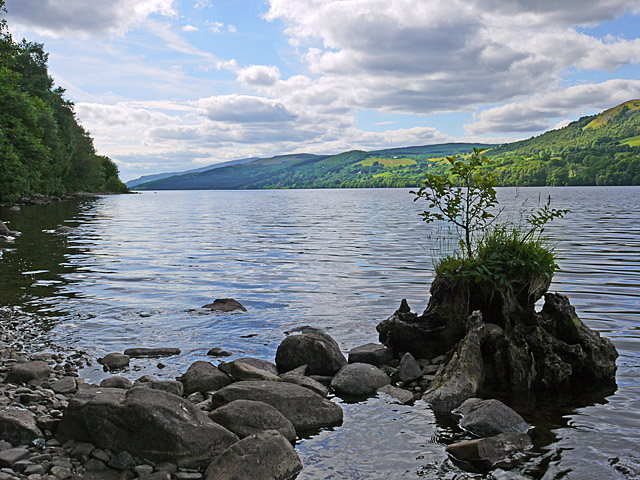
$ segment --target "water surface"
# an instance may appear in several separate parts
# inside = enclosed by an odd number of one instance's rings
[[[375,325],[392,313],[405,297],[416,312],[425,309],[432,275],[432,259],[446,250],[447,242],[434,242],[441,232],[418,218],[420,206],[405,189],[392,190],[325,190],[150,192],[138,195],[107,196],[22,209],[18,213],[0,209],[0,218],[22,233],[0,259],[0,302],[6,315],[22,311],[34,316],[49,340],[87,350],[94,357],[135,346],[179,346],[184,354],[161,361],[167,368],[158,368],[158,360],[136,360],[125,374],[133,379],[147,373],[162,378],[174,378],[216,345],[241,355],[272,359],[285,331],[305,324],[325,328],[345,350],[377,339]],[[585,397],[580,406],[537,405],[521,411],[534,426],[535,450],[517,471],[527,478],[628,478],[612,467],[617,461],[640,465],[640,321],[640,188],[634,187],[498,189],[507,217],[517,220],[520,208],[531,208],[552,194],[552,207],[572,209],[567,217],[550,225],[547,231],[558,251],[560,268],[551,289],[568,294],[582,320],[615,342],[619,352],[617,392]],[[345,405],[345,425],[303,439],[296,445],[305,467],[299,479],[463,478],[460,471],[447,460],[443,445],[464,437],[450,417],[436,417],[425,403],[401,407],[386,397]],[[248,308],[247,314],[207,315],[199,308],[215,298],[234,297]],[[105,375],[96,365],[80,372],[86,379],[97,381]],[[61,224],[77,228],[66,236],[53,232]]]

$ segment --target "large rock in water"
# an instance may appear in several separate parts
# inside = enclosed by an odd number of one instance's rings
[[[294,448],[279,432],[271,430],[247,437],[226,450],[211,463],[205,473],[205,480],[287,480],[293,478],[302,468],[302,464]]]
[[[307,365],[307,375],[323,375],[332,376],[347,364],[347,360],[342,353],[338,344],[330,335],[312,327],[302,327],[299,334],[294,334],[287,336],[278,347],[275,360],[280,373],[288,372],[303,365]]]
[[[30,381],[40,381],[46,379],[51,371],[51,369],[47,363],[43,361],[30,361],[28,362],[15,364],[11,369],[5,380],[6,383],[27,383]]]
[[[28,445],[36,439],[44,436],[40,429],[37,427],[34,415],[31,411],[15,407],[4,407],[0,409],[0,439],[8,442],[15,446],[20,445]]]
[[[306,388],[295,384],[284,382],[275,382],[244,381],[235,383],[214,392],[211,399],[212,406],[216,408],[236,400],[252,400],[267,403],[275,408],[294,425],[297,433],[309,430],[314,430],[322,427],[338,425],[342,422],[343,414],[341,407]]]
[[[353,363],[345,366],[334,376],[331,382],[331,386],[338,395],[348,397],[361,397],[374,395],[380,387],[390,384],[390,379],[388,375],[378,368],[372,365],[364,363]]]
[[[63,442],[70,440],[93,443],[98,448],[109,449],[115,452],[126,451],[136,456],[158,462],[169,461],[183,467],[200,467],[208,465],[213,459],[228,447],[239,440],[237,436],[211,420],[197,407],[190,402],[164,391],[141,387],[135,387],[129,390],[99,387],[87,385],[82,387],[68,404],[57,431],[57,439]]]
[[[494,399],[484,400],[476,398],[470,398],[463,402],[454,412],[463,416],[459,424],[461,428],[481,437],[486,437],[493,436],[505,433],[526,434],[529,430],[529,426],[519,414],[498,400]]]
[[[268,430],[277,430],[290,441],[293,442],[296,437],[296,432],[293,424],[276,409],[270,405],[265,403],[249,400],[235,400],[209,413],[209,417],[217,423],[223,426],[237,435],[241,438]]]
[[[232,379],[225,373],[209,362],[203,361],[196,361],[188,369],[178,380],[184,384],[184,394],[189,394],[197,392],[204,392],[217,390],[232,383]]]

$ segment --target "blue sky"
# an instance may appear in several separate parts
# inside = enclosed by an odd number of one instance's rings
[[[9,27],[14,36],[45,43],[51,75],[76,105],[77,118],[92,134],[99,153],[110,156],[119,166],[124,181],[146,174],[184,170],[233,159],[298,152],[334,153],[357,148],[366,149],[463,141],[502,142],[529,137],[640,96],[640,0],[536,0],[261,0],[7,0]]]

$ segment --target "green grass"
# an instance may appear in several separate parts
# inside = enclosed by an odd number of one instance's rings
[[[628,138],[620,141],[619,143],[622,144],[626,144],[632,147],[635,147],[640,146],[640,135],[637,136]]]
[[[626,102],[615,107],[609,109],[599,114],[589,123],[583,127],[583,130],[600,127],[604,125],[612,118],[617,114],[626,106],[630,110],[640,110],[640,100],[631,100]]]
[[[367,167],[373,166],[374,162],[377,162],[382,165],[388,167],[395,167],[415,165],[418,163],[414,159],[408,158],[388,158],[374,157],[370,157],[358,163]]]

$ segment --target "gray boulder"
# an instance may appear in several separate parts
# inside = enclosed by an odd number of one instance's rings
[[[205,480],[287,480],[293,478],[302,468],[302,464],[294,448],[279,432],[272,430],[249,436],[228,448],[210,464],[205,473]]]
[[[184,393],[188,395],[195,392],[201,392],[214,391],[232,383],[232,379],[225,373],[209,362],[203,361],[197,361],[190,366],[187,371],[178,379],[184,386]]]
[[[480,437],[486,437],[498,435],[504,433],[524,434],[528,432],[529,426],[520,415],[500,401],[495,399],[484,400],[476,398],[470,398],[465,401],[453,412],[463,416],[459,423],[460,427]]]
[[[124,389],[129,389],[133,386],[132,382],[128,379],[124,377],[117,376],[114,376],[103,379],[100,384],[101,387],[117,388]]]
[[[269,430],[277,430],[286,438],[291,442],[295,441],[296,436],[296,432],[293,424],[276,409],[270,405],[262,402],[247,400],[235,400],[209,413],[209,417],[215,422],[221,425],[242,438],[258,433]]]
[[[329,388],[317,381],[305,375],[306,369],[306,365],[303,366],[280,375],[281,380],[285,382],[292,383],[305,387],[322,396],[325,397],[329,394]]]
[[[28,410],[16,407],[4,407],[0,409],[0,439],[8,442],[15,446],[31,444],[35,439],[44,437],[43,433],[37,426],[34,414]]]
[[[106,369],[111,370],[117,369],[124,368],[128,366],[130,362],[130,358],[126,355],[115,352],[107,354],[103,357],[98,359],[98,363],[102,364]]]
[[[278,376],[274,374],[251,365],[241,360],[236,360],[228,363],[222,362],[217,366],[220,370],[232,377],[235,381],[251,380],[282,381]]]
[[[182,397],[184,393],[184,387],[182,383],[178,381],[164,380],[155,380],[147,382],[136,382],[133,386],[141,386],[154,389],[160,390]]]
[[[237,311],[241,311],[246,312],[247,310],[245,307],[235,300],[230,298],[225,298],[221,299],[215,299],[213,303],[207,304],[201,307],[216,312],[224,312],[222,313]]]
[[[68,404],[57,431],[57,439],[62,442],[70,440],[93,443],[97,448],[108,449],[116,452],[127,451],[133,455],[155,461],[170,461],[180,466],[189,468],[205,466],[225,449],[238,440],[237,436],[211,420],[197,407],[191,403],[167,392],[143,387],[135,387],[129,390],[88,386],[82,387]]]
[[[158,357],[162,357],[178,355],[182,352],[179,348],[171,347],[158,347],[156,348],[131,348],[124,351],[124,354],[132,358]]]
[[[401,381],[407,383],[416,380],[422,376],[422,369],[416,360],[408,351],[402,358],[399,365],[396,374],[397,378]]]
[[[328,400],[306,388],[286,382],[250,381],[242,381],[227,386],[213,393],[211,400],[212,406],[216,408],[239,399],[264,402],[274,407],[294,425],[297,433],[329,426],[341,424],[343,416],[342,407]]]
[[[13,366],[5,379],[5,383],[27,383],[30,381],[41,381],[47,378],[51,371],[51,369],[47,363],[43,361],[30,361],[23,363],[18,363]]]
[[[349,352],[348,359],[348,363],[366,363],[378,366],[389,364],[393,359],[393,351],[389,348],[383,345],[374,343],[370,343],[353,348]]]
[[[413,402],[416,398],[413,393],[407,390],[390,385],[386,385],[378,389],[378,392],[386,394],[390,396],[402,404],[408,404]]]
[[[254,367],[259,369],[273,374],[277,376],[279,372],[276,364],[266,360],[255,358],[247,357],[243,357],[237,359],[237,360]]]
[[[532,448],[532,443],[530,437],[524,434],[507,433],[496,436],[459,442],[446,446],[446,452],[454,458],[458,463],[462,462],[462,467],[468,470],[476,470],[483,472],[499,467],[509,469],[514,467],[520,460],[524,451]],[[468,464],[473,468],[469,469]]]
[[[353,363],[345,366],[334,376],[331,382],[331,386],[336,393],[341,396],[354,397],[360,397],[374,395],[379,388],[390,383],[390,379],[387,374],[378,368],[372,365],[363,363]]]
[[[286,337],[278,347],[275,358],[278,369],[281,373],[287,372],[303,365],[307,365],[307,375],[333,375],[346,365],[347,361],[341,351],[339,346],[331,336],[317,329],[310,327],[303,327],[298,334],[293,334]]]
[[[207,353],[208,356],[221,357],[233,356],[233,353],[220,347],[212,347]]]
[[[66,376],[54,382],[50,385],[51,389],[56,393],[62,394],[66,394],[75,393],[77,390],[77,382],[75,378],[70,376]]]

